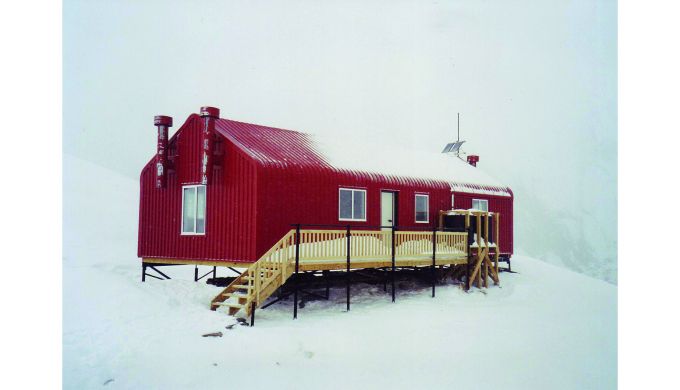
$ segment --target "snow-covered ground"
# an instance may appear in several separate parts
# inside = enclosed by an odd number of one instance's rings
[[[589,388],[604,389],[617,387],[617,286],[524,256],[513,257],[513,268],[518,274],[501,273],[501,286],[466,293],[454,285],[439,286],[433,299],[427,287],[398,288],[396,304],[377,286],[353,285],[352,311],[344,312],[344,290],[332,290],[331,301],[309,301],[294,321],[290,300],[256,312],[256,327],[229,326],[236,321],[225,314],[208,310],[210,300],[221,289],[192,280],[194,268],[187,266],[164,268],[173,280],[140,282],[140,264],[136,256],[138,182],[103,168],[65,154],[64,160],[63,379],[65,388],[265,388],[449,388]],[[201,337],[208,332],[223,332],[223,338]]]

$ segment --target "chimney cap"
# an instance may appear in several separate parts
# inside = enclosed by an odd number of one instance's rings
[[[173,121],[172,117],[168,116],[160,115],[156,115],[154,118],[154,124],[155,126],[159,126],[164,125],[170,127],[173,125]]]
[[[208,117],[219,118],[220,111],[218,108],[207,106],[205,106],[200,108],[200,116],[204,117]]]

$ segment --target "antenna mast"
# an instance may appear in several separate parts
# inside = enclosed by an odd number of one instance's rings
[[[458,113],[458,138],[456,142],[448,143],[442,152],[443,153],[451,155],[455,155],[456,157],[460,157],[460,149],[461,145],[466,141],[460,141],[460,113]]]
[[[461,141],[460,140],[460,113],[458,113],[458,124],[457,128],[458,126],[457,142]]]

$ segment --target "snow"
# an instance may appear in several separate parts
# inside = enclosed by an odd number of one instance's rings
[[[461,159],[449,154],[428,152],[383,143],[379,144],[367,137],[361,139],[323,135],[311,135],[312,147],[321,155],[325,157],[329,164],[338,169],[343,169],[401,177],[438,180],[448,182],[451,186],[452,191],[458,191],[503,196],[510,196],[505,185],[482,170],[472,166]],[[490,186],[491,188],[478,188],[479,185]]]
[[[65,388],[162,388],[338,388],[539,388],[562,389],[587,388],[608,389],[617,387],[617,286],[524,256],[514,256],[512,265],[517,274],[501,273],[501,286],[466,293],[453,283],[437,287],[435,299],[430,297],[430,287],[411,284],[398,286],[396,304],[380,286],[353,285],[351,312],[345,312],[344,289],[332,289],[330,301],[309,301],[299,312],[299,319],[293,320],[290,300],[256,312],[256,326],[227,328],[235,319],[208,309],[210,300],[222,289],[192,280],[194,270],[189,266],[163,268],[173,280],[140,282],[140,263],[136,256],[138,182],[103,168],[65,154],[64,161],[63,384]],[[223,338],[201,337],[204,333],[222,331]]]

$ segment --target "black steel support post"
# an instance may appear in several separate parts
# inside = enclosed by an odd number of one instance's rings
[[[395,274],[396,270],[395,257],[395,227],[393,224],[391,232],[391,252],[392,270],[391,274],[392,294],[392,302],[395,302],[396,298],[395,283]]]
[[[146,267],[147,267],[146,263],[143,262],[142,265],[142,282],[145,282],[146,276]]]
[[[433,230],[432,241],[433,245],[432,260],[432,265],[431,269],[432,273],[432,297],[435,297],[436,274],[436,236],[437,230],[435,227]]]
[[[160,271],[152,265],[147,266],[152,269],[158,273],[159,274],[163,276],[166,280],[170,280],[171,278],[162,272]],[[150,275],[148,276],[152,276],[154,275]],[[161,279],[160,277],[159,279]]]
[[[347,253],[346,272],[347,270],[346,279],[346,308],[348,312],[350,309],[350,292],[351,280],[350,269],[351,247],[351,238],[350,225],[346,225],[346,238],[347,242],[346,245]]]
[[[255,318],[255,308],[256,310],[255,302],[252,302],[251,305],[251,314],[250,325],[251,327],[254,326]]]
[[[237,271],[237,270],[232,267],[228,267],[228,269],[229,269],[235,273],[240,276],[242,272]]]
[[[216,277],[216,266],[214,266],[213,269],[213,279],[217,278]]]
[[[215,275],[214,274],[215,272],[214,270],[210,270],[205,274],[201,276],[198,276],[198,270],[196,267],[195,272],[195,281],[198,281],[202,279],[211,274]]]
[[[295,269],[294,292],[294,319],[298,318],[297,317],[298,305],[298,288],[299,280],[298,276],[299,270],[299,257],[300,235],[300,224],[296,225],[295,249]]]

